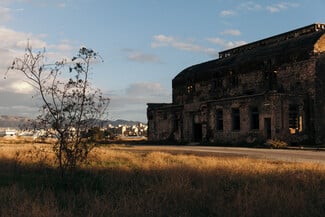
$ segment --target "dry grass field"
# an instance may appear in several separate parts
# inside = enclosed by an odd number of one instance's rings
[[[173,216],[182,217],[191,216],[195,217],[220,216],[224,217],[243,216],[287,216],[321,217],[325,216],[325,166],[317,164],[279,162],[230,157],[197,156],[188,154],[155,152],[133,152],[131,146],[129,151],[117,150],[114,145],[99,147],[93,150],[88,161],[84,164],[73,174],[69,176],[62,182],[55,167],[55,160],[50,144],[35,143],[27,141],[0,140],[0,216],[6,217],[21,216],[97,216],[143,216],[162,217]]]

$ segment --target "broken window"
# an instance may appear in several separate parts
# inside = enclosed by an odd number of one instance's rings
[[[252,130],[257,129],[259,129],[259,111],[257,107],[253,107],[252,109],[251,107],[250,114],[250,126]]]
[[[223,131],[223,111],[222,109],[218,109],[216,112],[216,130],[219,131]]]
[[[230,83],[232,87],[238,87],[239,85],[239,80],[238,76],[231,76],[230,79]]]
[[[294,129],[298,128],[298,106],[296,105],[289,105],[289,128],[293,128]]]
[[[221,79],[216,79],[218,80],[214,80],[214,85],[213,83],[214,89],[216,89],[221,88],[223,85],[223,80]]]
[[[239,108],[233,108],[232,111],[232,130],[235,131],[240,131],[240,112]]]
[[[290,106],[289,104],[289,130],[291,134],[295,134],[302,131],[302,116],[299,115],[299,106],[295,104],[291,104]]]
[[[187,88],[187,93],[189,94],[193,92],[193,85],[188,85]]]

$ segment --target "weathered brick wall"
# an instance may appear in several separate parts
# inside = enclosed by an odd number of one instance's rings
[[[239,73],[233,74],[231,70],[227,75],[216,78],[213,78],[211,72],[211,79],[190,84],[194,87],[193,88],[192,92],[188,93],[188,85],[178,86],[173,89],[173,97],[174,103],[179,104],[184,104],[202,102],[210,100],[214,100],[227,97],[239,96],[247,94],[253,94],[265,91],[266,87],[265,82],[265,77],[261,70],[256,70],[251,72]],[[236,81],[236,84],[232,83]]]
[[[315,107],[315,118],[316,142],[320,144],[325,144],[325,92],[325,53],[324,53],[320,55],[316,65],[316,75],[315,80],[316,86]]]
[[[301,95],[308,94],[312,96],[315,94],[315,86],[314,82],[315,74],[315,58],[310,59],[305,61],[297,62],[293,62],[287,63],[277,67],[277,81],[282,87],[284,92],[293,94],[297,95]]]
[[[173,79],[173,105],[180,105],[185,106],[178,112],[182,113],[181,120],[176,134],[181,136],[175,136],[175,116],[167,114],[163,118],[159,118],[159,112],[154,119],[156,133],[155,138],[166,139],[173,137],[183,141],[192,141],[198,133],[204,142],[228,142],[235,143],[243,141],[251,142],[270,133],[273,139],[281,139],[287,141],[300,141],[304,139],[317,139],[318,143],[324,142],[325,122],[324,118],[325,110],[325,53],[320,53],[325,51],[325,38],[324,31],[325,25],[311,25],[297,30],[224,52],[221,59],[208,62],[189,67],[183,71]],[[291,132],[298,129],[289,129],[289,108],[292,104],[298,106],[298,116],[303,125],[295,135]],[[259,129],[251,129],[251,123],[250,110],[253,106],[259,109]],[[240,131],[233,131],[232,126],[232,108],[238,108],[240,112]],[[218,108],[223,110],[223,131],[216,131],[216,112]],[[266,134],[268,120],[272,125]],[[170,109],[165,111],[173,114],[176,110]],[[200,128],[199,133],[195,132]]]

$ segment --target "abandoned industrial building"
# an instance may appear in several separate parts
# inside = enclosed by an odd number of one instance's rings
[[[260,142],[269,139],[281,140],[291,144],[305,142],[309,144],[325,144],[325,28],[325,24],[314,24],[291,31],[241,46],[220,52],[218,59],[191,66],[180,72],[172,81],[172,103],[148,103],[147,111],[148,125],[148,141],[160,141],[169,140],[187,143],[191,142],[224,144],[247,143]]]

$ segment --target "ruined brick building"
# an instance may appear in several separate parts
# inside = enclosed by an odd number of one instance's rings
[[[191,66],[180,72],[172,81],[172,103],[149,103],[147,108],[148,126],[148,139],[152,141],[173,140],[181,142],[242,143],[240,142],[251,143],[268,139],[277,139],[292,143],[298,143],[305,141],[318,144],[325,143],[325,24],[315,24],[238,47],[220,52],[218,59]]]

